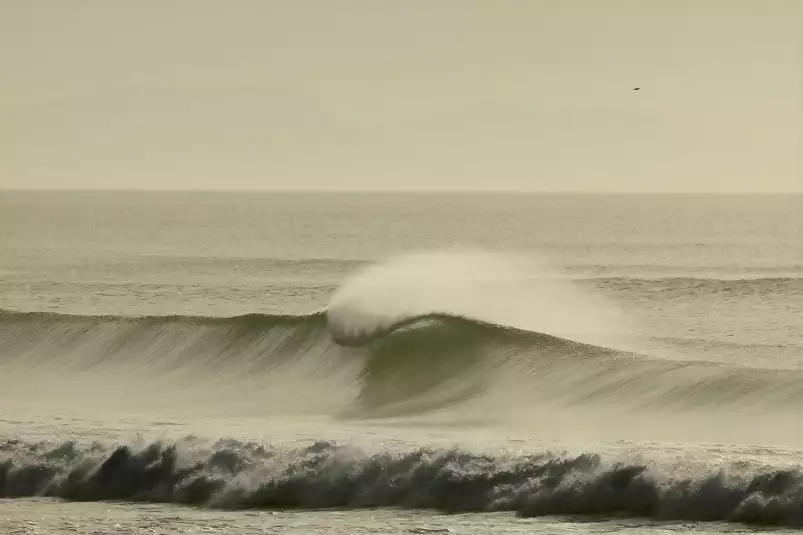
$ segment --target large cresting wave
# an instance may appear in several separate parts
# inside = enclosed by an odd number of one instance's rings
[[[376,266],[343,285],[326,310],[299,316],[256,314],[224,318],[184,316],[88,316],[5,311],[0,316],[0,402],[36,412],[58,410],[152,411],[191,414],[263,416],[274,414],[312,414],[343,418],[375,418],[444,414],[456,421],[461,414],[489,421],[511,421],[539,427],[549,424],[584,430],[629,426],[633,414],[646,414],[645,424],[669,430],[668,418],[678,415],[708,415],[719,423],[727,415],[760,417],[750,429],[760,435],[765,429],[795,432],[789,425],[803,407],[803,371],[758,369],[713,363],[664,360],[594,342],[616,330],[607,326],[621,319],[601,302],[491,255],[445,253],[409,257]]]

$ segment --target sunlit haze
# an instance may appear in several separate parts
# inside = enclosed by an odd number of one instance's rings
[[[0,6],[0,188],[350,190],[691,191],[802,191],[801,152],[803,145],[803,2],[793,0],[449,1],[137,2],[4,0]]]

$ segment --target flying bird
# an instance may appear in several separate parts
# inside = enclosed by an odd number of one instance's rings
[[[633,88],[633,91],[637,91],[640,90],[640,87],[637,87]]]

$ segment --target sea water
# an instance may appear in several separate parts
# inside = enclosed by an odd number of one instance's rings
[[[394,194],[3,192],[0,203],[0,533],[509,533],[735,531],[803,526],[803,416],[803,196]]]

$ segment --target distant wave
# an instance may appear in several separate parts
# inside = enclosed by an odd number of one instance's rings
[[[740,296],[754,294],[758,292],[767,293],[780,293],[786,295],[803,295],[803,274],[799,277],[765,277],[745,278],[687,277],[683,276],[647,278],[637,277],[601,277],[584,280],[597,286],[609,289],[619,289],[635,291],[647,291],[678,292],[679,296],[690,297],[704,293],[719,293]]]
[[[266,314],[256,313],[233,316],[166,315],[134,315],[130,316],[116,315],[87,315],[67,314],[36,311],[18,311],[7,309],[0,309],[0,319],[17,322],[28,321],[57,321],[64,322],[71,321],[110,322],[114,323],[165,324],[175,323],[216,324],[269,325],[290,324],[317,319],[323,319],[327,311],[323,310],[307,314]]]
[[[780,279],[799,280],[803,279],[803,264],[773,265],[711,265],[633,264],[584,264],[566,265],[562,271],[571,277],[582,278],[586,277],[599,278],[620,278],[633,277],[646,280],[679,279],[721,280],[725,281],[732,280],[759,281],[765,279]]]
[[[71,441],[55,445],[9,440],[0,443],[0,494],[1,498],[50,497],[84,502],[109,500],[183,504],[222,509],[292,509],[401,507],[411,509],[431,509],[452,513],[511,511],[523,517],[541,517],[546,515],[642,518],[664,521],[724,521],[766,526],[803,527],[803,471],[800,467],[782,468],[759,466],[743,462],[727,465],[663,465],[655,462],[611,460],[594,453],[572,456],[545,452],[540,454],[480,455],[457,449],[428,449],[370,452],[321,440],[304,447],[290,448],[228,440],[209,445],[190,439],[173,443],[82,446]]]

